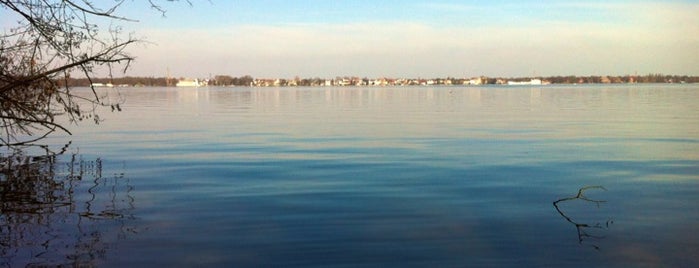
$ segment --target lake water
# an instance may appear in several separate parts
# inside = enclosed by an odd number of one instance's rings
[[[72,127],[74,136],[54,136],[47,140],[56,150],[71,142],[49,167],[29,171],[61,183],[53,188],[30,192],[32,203],[13,195],[8,178],[0,188],[4,202],[0,216],[1,267],[60,264],[108,267],[265,267],[315,266],[434,267],[493,266],[516,267],[699,267],[699,85],[596,85],[592,86],[493,87],[212,88],[125,88],[118,91],[125,101],[122,112],[103,112],[101,125],[85,123]]]

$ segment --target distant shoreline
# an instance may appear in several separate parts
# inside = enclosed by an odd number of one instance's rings
[[[489,77],[483,76],[468,78],[456,78],[452,77],[438,78],[389,78],[385,77],[371,78],[352,76],[346,76],[331,78],[294,78],[290,79],[280,78],[255,78],[249,75],[238,77],[234,77],[226,75],[218,75],[208,78],[198,78],[194,79],[158,77],[133,77],[129,76],[117,78],[76,78],[60,79],[59,84],[74,87],[86,86],[105,87],[142,87],[155,86],[161,87],[176,86],[221,86],[225,87],[236,86],[261,87],[325,86],[395,86],[472,85],[535,85],[562,84],[622,84],[645,83],[699,83],[699,76],[677,75],[647,74],[649,75],[599,76],[570,76],[504,77]]]

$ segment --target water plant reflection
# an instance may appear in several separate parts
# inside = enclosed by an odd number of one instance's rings
[[[613,220],[607,219],[602,225],[602,222],[595,222],[593,223],[576,220],[564,212],[559,205],[563,202],[578,200],[580,200],[594,204],[598,209],[602,203],[607,203],[603,200],[597,200],[588,198],[583,194],[588,190],[595,189],[607,191],[603,186],[587,186],[579,189],[577,195],[570,197],[562,198],[553,202],[553,205],[559,214],[567,221],[575,226],[577,233],[578,241],[581,245],[587,242],[598,251],[600,248],[596,241],[604,238],[604,236],[593,233],[593,230],[598,229],[608,229],[611,224],[613,224]]]
[[[45,151],[40,155],[30,155],[26,152],[36,148],[13,149],[6,156],[0,155],[0,267],[51,266],[74,266],[85,267],[94,266],[106,256],[107,250],[114,247],[114,242],[136,233],[134,211],[135,203],[132,193],[134,189],[123,172],[103,175],[103,161],[99,158],[89,161],[83,160],[80,154],[66,154],[68,145],[57,152],[51,152],[46,147],[42,147]]]

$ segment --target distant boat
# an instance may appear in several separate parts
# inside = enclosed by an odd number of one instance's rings
[[[92,83],[91,86],[94,87],[112,87],[115,86],[111,83],[103,84],[105,83]]]
[[[192,79],[194,80],[188,79],[185,79],[178,81],[176,85],[178,87],[198,87],[206,85],[197,79]]]
[[[541,85],[543,84],[542,80],[538,79],[532,79],[529,81],[523,81],[519,82],[515,81],[508,81],[507,85]]]

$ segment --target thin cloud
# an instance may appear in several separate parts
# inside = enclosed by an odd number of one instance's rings
[[[558,8],[577,9],[607,10],[622,10],[634,7],[643,4],[639,2],[629,3],[602,2],[560,2],[556,3],[552,3],[552,7]]]
[[[426,2],[424,3],[415,4],[417,9],[425,9],[434,11],[445,12],[468,12],[481,9],[481,8],[477,6],[461,4],[449,3],[444,3]]]

